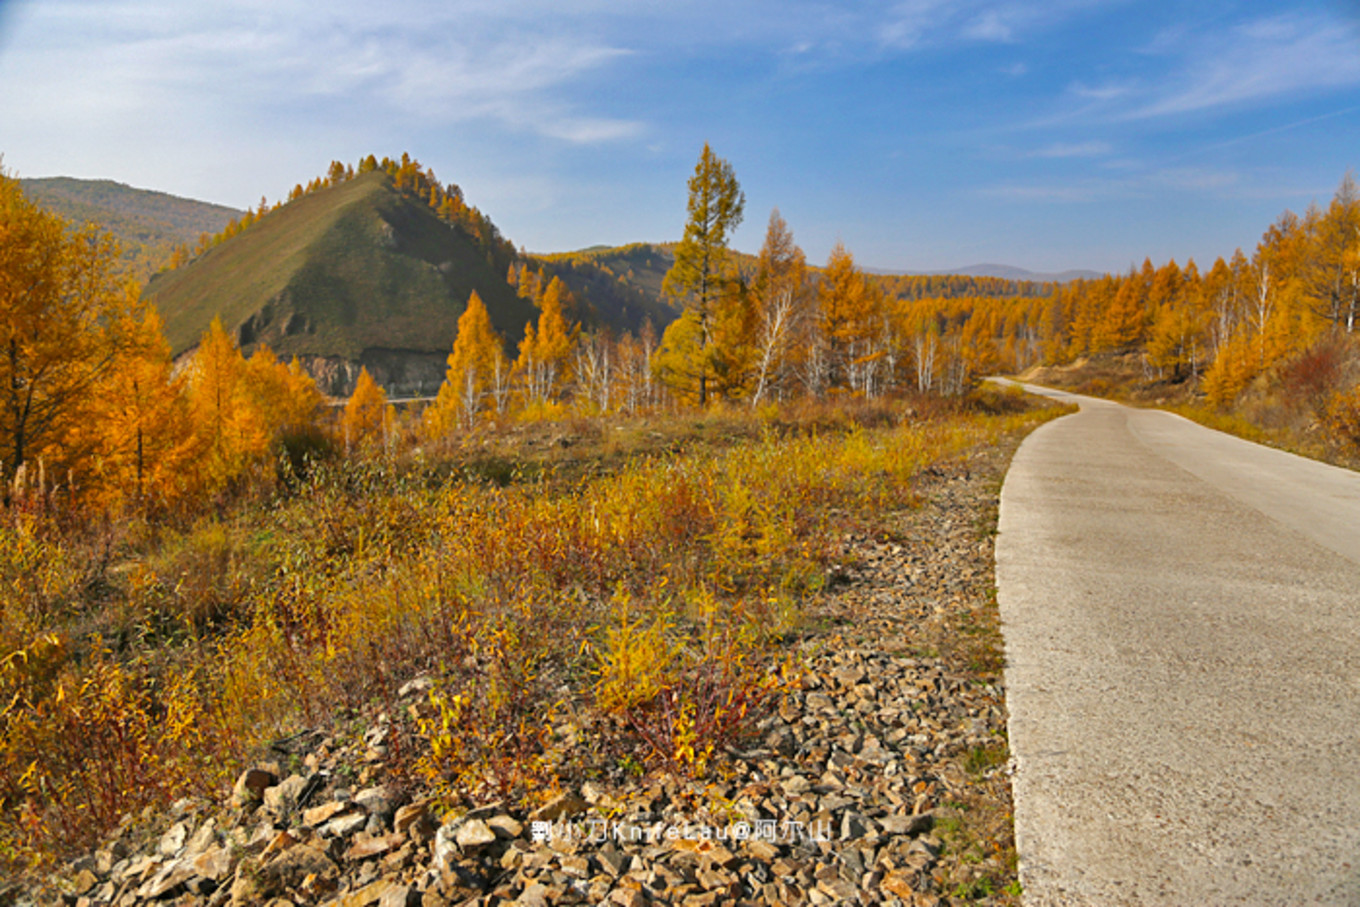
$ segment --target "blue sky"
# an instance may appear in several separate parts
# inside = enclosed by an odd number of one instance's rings
[[[1280,212],[1328,201],[1347,168],[1360,167],[1360,2],[1109,2],[1105,0],[916,0],[854,3],[829,0],[703,0],[686,3],[555,0],[313,4],[282,0],[200,3],[183,0],[0,0],[0,148],[6,168],[22,176],[100,177],[245,208],[322,173],[330,160],[410,152],[490,215],[510,239],[534,252],[678,237],[684,225],[685,184],[704,141],[732,163],[748,198],[736,248],[757,250],[770,209],[778,206],[811,259],[821,262],[838,239],[867,267],[927,270],[996,261],[1044,271],[1077,267],[1119,271],[1145,258],[1201,261],[1252,246]]]

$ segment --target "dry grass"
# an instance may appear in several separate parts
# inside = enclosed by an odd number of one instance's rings
[[[778,688],[781,641],[797,629],[801,601],[820,592],[839,532],[883,510],[910,504],[912,477],[923,467],[1037,422],[1013,396],[994,391],[968,405],[923,400],[859,402],[484,429],[440,450],[403,449],[385,458],[323,462],[301,479],[197,515],[94,526],[66,525],[55,515],[11,510],[1,526],[0,696],[0,859],[14,868],[39,864],[90,842],[125,816],[192,792],[215,794],[267,742],[375,703],[396,715],[395,690],[414,674],[431,674],[436,685],[421,722],[407,725],[393,768],[457,801],[541,798],[574,769],[555,742],[563,711],[607,734],[579,757],[703,775],[723,746],[737,739]]]

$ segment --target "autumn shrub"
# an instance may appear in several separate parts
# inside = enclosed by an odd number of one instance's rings
[[[0,811],[6,819],[0,826],[0,853],[15,862],[32,864],[50,857],[57,848],[88,846],[126,814],[188,794],[213,795],[226,781],[235,764],[226,751],[230,742],[218,732],[212,713],[204,706],[206,690],[200,688],[198,672],[192,669],[159,677],[144,671],[145,665],[123,665],[97,655],[79,676],[65,675],[51,694],[37,700],[12,700],[0,723]]]
[[[967,405],[979,412],[995,415],[1024,412],[1028,406],[1024,390],[1020,386],[1013,384],[1000,385],[994,382],[986,382],[973,390],[966,397]]]
[[[1325,416],[1332,398],[1343,378],[1346,361],[1346,345],[1335,338],[1328,338],[1309,348],[1282,371],[1282,382],[1285,395],[1294,405],[1304,407],[1320,419]]]
[[[74,555],[70,542],[42,515],[13,508],[0,516],[0,610],[0,633],[22,637],[34,634],[48,627],[58,614],[71,606],[86,579],[82,566]]]
[[[766,712],[778,691],[791,685],[790,674],[781,668],[771,669],[771,659],[755,621],[743,601],[723,602],[703,588],[689,596],[687,622],[656,613],[646,618],[634,617],[626,602],[621,602],[614,623],[604,628],[597,669],[596,702],[606,711],[619,715],[644,744],[647,757],[668,770],[698,776],[706,774],[716,754],[738,742]]]
[[[1325,422],[1329,433],[1343,444],[1353,449],[1360,449],[1360,384],[1350,390],[1333,395],[1325,414]]]
[[[431,715],[420,720],[420,731],[428,747],[416,762],[421,774],[446,801],[458,802],[481,797],[520,798],[557,783],[548,745],[555,706],[551,690],[545,688],[541,672],[545,662],[555,654],[555,641],[542,635],[533,618],[533,604],[519,602],[499,609],[494,615],[463,613],[455,620],[463,654],[457,663],[443,662],[440,685],[430,693]]]
[[[306,481],[318,464],[335,460],[340,450],[332,434],[315,423],[283,430],[277,440],[276,478],[281,488],[292,489]]]
[[[114,556],[119,600],[151,628],[114,652],[53,631],[82,594],[81,578],[97,554],[32,525],[6,524],[0,540],[0,577],[6,583],[3,691],[17,705],[0,718],[0,845],[13,863],[50,858],[144,805],[165,802],[182,790],[216,788],[268,741],[375,704],[397,716],[396,689],[417,673],[435,677],[435,693],[414,732],[422,745],[392,760],[454,802],[532,796],[554,787],[576,752],[559,736],[564,714],[604,715],[623,736],[592,744],[648,754],[655,767],[701,775],[748,730],[775,693],[783,634],[797,630],[804,601],[819,592],[844,530],[911,503],[911,480],[923,466],[1018,426],[1027,415],[904,417],[903,407],[877,403],[843,422],[813,409],[806,422],[772,426],[738,412],[688,421],[670,415],[636,432],[645,454],[618,453],[607,471],[514,466],[504,478],[456,461],[321,460],[287,492],[173,529],[141,532]],[[662,425],[704,440],[687,453],[672,453],[651,435]],[[588,457],[610,436],[601,431]]]
[[[626,712],[653,699],[673,681],[673,663],[678,657],[669,620],[664,613],[638,613],[631,596],[621,590],[615,599],[611,623],[599,630],[600,636],[595,699],[607,711]]]

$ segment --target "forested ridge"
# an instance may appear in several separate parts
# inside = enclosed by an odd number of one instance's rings
[[[30,198],[79,227],[92,222],[115,238],[120,248],[117,269],[129,279],[144,281],[163,267],[176,253],[178,246],[196,241],[201,235],[216,233],[241,212],[228,207],[178,197],[161,192],[138,189],[108,180],[89,180],[56,177],[19,180],[24,190]]]

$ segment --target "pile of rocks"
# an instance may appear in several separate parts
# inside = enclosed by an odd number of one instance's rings
[[[919,488],[923,506],[894,517],[884,532],[849,537],[837,581],[801,641],[803,678],[760,723],[751,748],[726,753],[716,782],[653,777],[610,788],[586,780],[527,814],[507,804],[489,804],[458,816],[438,816],[433,801],[390,780],[382,769],[388,725],[380,718],[354,740],[307,733],[287,742],[289,769],[265,763],[243,772],[227,805],[183,800],[161,821],[164,831],[153,845],[133,848],[131,827],[62,873],[61,896],[68,905],[334,905],[338,907],[467,904],[939,904],[964,894],[1011,900],[999,891],[1016,877],[1002,842],[963,865],[951,832],[959,827],[960,804],[1009,817],[1009,790],[1002,765],[979,763],[976,753],[997,751],[1004,732],[1004,697],[998,685],[935,644],[989,601],[991,550],[983,533],[1010,450],[998,450],[929,476]],[[408,704],[422,700],[428,682],[416,681],[401,690]]]

